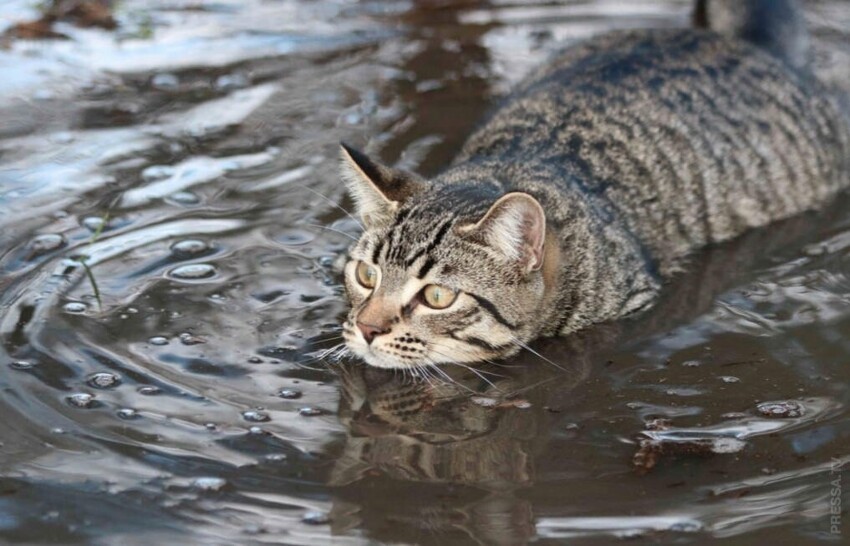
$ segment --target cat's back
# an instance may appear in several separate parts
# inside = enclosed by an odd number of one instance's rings
[[[581,188],[599,209],[608,212],[647,245],[664,269],[673,267],[676,258],[706,243],[725,240],[744,231],[821,204],[849,182],[847,172],[850,143],[847,121],[815,78],[747,42],[696,29],[609,33],[568,49],[529,76],[466,144],[457,162],[488,158],[533,168],[537,165],[556,166],[560,175],[551,184]],[[515,187],[539,196],[549,192],[517,178]]]

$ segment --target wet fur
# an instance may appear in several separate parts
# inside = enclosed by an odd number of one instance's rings
[[[568,334],[594,323],[615,319],[652,305],[666,279],[683,268],[685,258],[696,249],[733,238],[747,230],[818,207],[849,185],[850,136],[846,119],[818,82],[801,65],[805,37],[799,24],[771,32],[775,17],[760,21],[762,0],[750,0],[747,10],[721,10],[727,2],[699,2],[696,22],[723,21],[724,28],[619,32],[606,34],[564,51],[525,80],[469,139],[450,168],[430,181],[387,168],[350,149],[345,153],[344,170],[367,229],[352,249],[345,281],[353,309],[344,327],[350,348],[372,364],[384,367],[420,366],[446,362],[471,362],[508,356],[537,336]],[[545,212],[546,241],[542,267],[532,268],[522,238],[528,236],[529,222],[514,222],[514,233],[503,233],[496,239],[474,228],[499,199],[514,191],[533,196]],[[428,284],[442,284],[462,292],[456,305],[439,312],[411,305],[418,290]],[[367,347],[354,324],[367,307],[390,325],[391,332]],[[380,267],[382,280],[373,295],[353,281],[353,263],[362,260]],[[513,259],[503,245],[519,245]],[[777,2],[796,13],[792,2]],[[771,27],[756,33],[759,24]]]

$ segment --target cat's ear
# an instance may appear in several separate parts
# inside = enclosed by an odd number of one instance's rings
[[[460,231],[478,239],[498,251],[507,261],[517,263],[526,272],[536,271],[543,265],[544,244],[546,228],[545,212],[539,202],[533,196],[519,192],[513,192],[505,195],[495,202],[481,220],[476,223],[462,227]]]
[[[355,204],[356,211],[368,228],[390,220],[402,203],[425,188],[425,182],[414,174],[386,166],[372,159],[363,153],[341,142],[341,175]]]

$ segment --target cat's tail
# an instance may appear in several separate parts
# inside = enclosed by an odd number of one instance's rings
[[[803,14],[798,1],[794,0],[697,0],[694,12],[694,25],[700,28],[707,28],[724,35],[731,36],[746,40],[767,50],[796,69],[805,70],[809,64],[809,39]]]

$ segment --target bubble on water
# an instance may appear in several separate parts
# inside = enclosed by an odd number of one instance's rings
[[[89,376],[87,383],[94,388],[105,389],[113,388],[121,383],[121,378],[116,374],[108,372],[99,372]]]
[[[249,410],[242,413],[243,419],[250,422],[265,422],[270,421],[270,416],[266,413],[261,411],[253,410]]]
[[[122,408],[118,409],[116,413],[118,417],[124,420],[133,420],[139,418],[139,414],[136,409],[128,408]]]
[[[25,361],[21,360],[22,361],[15,361],[9,364],[12,369],[19,370],[29,370],[35,367],[34,363],[29,361]]]
[[[287,459],[287,455],[283,454],[269,454],[265,456],[265,460],[272,462],[278,462],[283,461]]]
[[[172,203],[179,205],[194,205],[200,203],[200,197],[194,193],[187,191],[179,191],[181,192],[176,192],[166,197],[166,200]]]
[[[303,407],[298,410],[301,416],[309,417],[323,415],[323,410],[319,408],[313,407]]]
[[[34,256],[38,256],[58,249],[65,245],[66,241],[63,235],[52,233],[38,235],[29,242],[29,248]]]
[[[302,392],[298,390],[294,389],[281,389],[278,393],[278,397],[286,399],[298,399],[302,397]]]
[[[190,346],[207,343],[206,339],[192,334],[187,332],[184,332],[179,335],[180,340],[183,345]]]
[[[187,239],[175,243],[170,247],[173,254],[179,257],[194,257],[207,251],[211,248],[205,241],[197,239]]]
[[[802,417],[805,412],[804,406],[800,402],[790,400],[784,401],[775,401],[760,403],[757,407],[759,413],[765,417],[778,418],[795,418]]]
[[[216,270],[213,265],[204,263],[199,263],[197,264],[191,264],[183,265],[173,269],[169,274],[173,278],[181,280],[197,280],[210,278],[216,275]]]
[[[169,339],[163,336],[154,336],[149,339],[148,342],[153,345],[160,346],[169,345]]]
[[[219,76],[214,83],[215,88],[222,91],[226,91],[236,89],[247,87],[250,83],[249,79],[243,73],[235,73],[231,74],[227,74]]]
[[[149,396],[161,394],[162,390],[158,387],[154,386],[142,386],[137,389],[138,394]]]
[[[99,230],[103,229],[105,221],[104,218],[96,216],[90,216],[85,218],[81,221],[82,225],[92,232],[96,232]]]
[[[697,367],[701,365],[702,364],[698,361],[694,360],[689,360],[682,362],[681,366],[688,367]]]
[[[261,358],[254,356],[253,356],[249,358],[248,359],[247,361],[252,364],[258,364],[263,363],[263,360]]]
[[[253,435],[261,435],[265,434],[265,432],[261,427],[257,426],[253,426],[249,428],[249,433]]]
[[[331,520],[329,515],[327,513],[318,511],[311,511],[304,514],[301,519],[303,523],[314,525],[322,525],[330,523]]]
[[[225,479],[216,477],[200,477],[192,481],[192,486],[193,488],[205,491],[220,491],[227,483]]]
[[[216,431],[217,429],[217,427],[215,423],[207,423],[204,425],[207,430],[212,431]]]
[[[723,382],[728,383],[736,383],[740,382],[740,378],[733,376],[721,376],[720,378]]]
[[[146,181],[155,181],[167,178],[171,176],[175,173],[175,169],[173,166],[165,165],[153,165],[144,169],[141,174],[142,178]]]
[[[87,310],[87,305],[82,302],[68,302],[63,306],[63,310],[67,313],[72,314],[84,314]]]
[[[282,233],[277,239],[284,245],[293,246],[303,245],[308,243],[315,239],[315,235],[309,232],[295,229],[291,229]]]
[[[180,82],[178,76],[172,73],[166,73],[161,73],[154,75],[151,79],[151,84],[155,89],[162,90],[173,90],[179,87]]]
[[[95,403],[94,396],[90,394],[86,393],[75,393],[70,395],[66,398],[67,402],[74,407],[86,409],[94,407]]]

